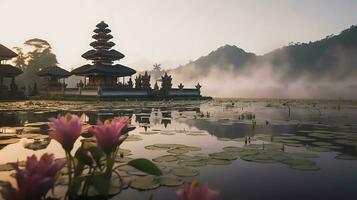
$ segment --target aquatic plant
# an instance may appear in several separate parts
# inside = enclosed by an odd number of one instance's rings
[[[62,169],[66,162],[62,160],[54,160],[54,155],[45,153],[41,157],[39,161],[35,155],[28,157],[25,165],[25,169],[20,169],[17,162],[12,164],[12,165],[16,172],[14,176],[16,180],[18,189],[16,189],[8,182],[5,183],[1,192],[2,195],[5,200],[23,200],[28,199],[35,200],[39,200],[44,197],[45,197],[49,190],[54,187],[55,179],[58,172]]]
[[[66,114],[65,116],[59,116],[56,118],[50,118],[49,121],[50,121],[49,125],[52,130],[49,134],[51,138],[55,140],[60,143],[65,150],[67,152],[71,151],[75,142],[80,135],[82,131],[82,123],[80,119],[77,115]]]
[[[64,117],[60,116],[56,119],[51,119],[50,127],[53,129],[49,136],[60,143],[66,153],[68,172],[68,188],[66,196],[69,197],[83,197],[88,196],[89,188],[92,187],[97,191],[100,196],[107,196],[111,185],[111,178],[113,174],[117,175],[120,182],[120,188],[124,185],[123,181],[121,177],[114,167],[115,159],[119,151],[119,147],[128,137],[128,126],[130,122],[129,118],[123,117],[116,118],[104,122],[98,121],[96,126],[89,128],[89,132],[92,133],[95,139],[85,140],[81,140],[82,143],[73,156],[71,152],[74,144],[82,132],[83,126],[79,118],[75,115],[68,114]],[[154,175],[162,175],[161,170],[149,160],[143,158],[131,160],[127,164],[143,172]]]
[[[129,120],[126,116],[121,118],[116,118],[111,121],[105,121],[104,123],[100,121],[97,122],[97,127],[92,128],[88,131],[93,134],[96,139],[98,146],[107,154],[109,154],[115,150],[115,149],[118,145],[120,136],[123,130],[126,130],[129,122]]]
[[[176,188],[176,193],[178,196],[180,200],[213,200],[217,199],[220,193],[220,191],[218,190],[213,190],[209,188],[208,184],[206,184],[201,187],[199,186],[198,182],[194,181],[193,182],[177,189]]]

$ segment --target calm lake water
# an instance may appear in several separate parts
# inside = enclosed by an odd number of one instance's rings
[[[181,101],[175,102],[73,102],[31,101],[11,103],[4,102],[0,103],[0,164],[25,160],[27,156],[34,154],[41,156],[44,152],[54,153],[58,159],[65,157],[59,144],[46,138],[48,127],[46,123],[50,117],[55,117],[59,114],[71,113],[83,116],[87,124],[94,125],[97,120],[111,119],[117,116],[130,116],[136,129],[130,132],[130,139],[122,144],[127,159],[134,158],[154,159],[163,169],[165,176],[176,177],[186,182],[194,180],[209,184],[211,188],[221,189],[220,199],[234,200],[287,199],[357,199],[357,103],[350,101],[300,101],[269,100],[217,99],[212,101],[194,102]],[[162,186],[153,190],[139,191],[129,186],[113,199],[148,199],[151,194],[158,200],[177,199],[172,187]],[[8,171],[2,164],[0,174],[0,180],[15,182],[9,175],[14,171]],[[195,176],[185,177],[172,170],[179,167],[199,173]],[[128,183],[145,175],[122,170]],[[60,182],[56,188],[55,197],[63,196],[64,188]],[[188,146],[192,149],[182,148],[178,151],[174,150],[177,144]],[[172,155],[167,159],[162,155]],[[79,139],[75,146],[81,145]],[[124,159],[117,165],[123,165]],[[162,144],[167,144],[164,149]]]

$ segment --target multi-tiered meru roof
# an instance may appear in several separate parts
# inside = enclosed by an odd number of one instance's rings
[[[88,51],[81,56],[88,60],[92,60],[92,64],[88,64],[80,67],[72,71],[72,74],[76,75],[85,76],[115,77],[121,77],[130,76],[136,73],[134,69],[118,64],[113,63],[125,57],[123,54],[111,48],[116,44],[108,40],[114,38],[110,33],[111,31],[106,23],[103,21],[96,25],[96,29],[94,31],[95,34],[91,37],[96,40],[89,44],[95,49],[93,49]]]

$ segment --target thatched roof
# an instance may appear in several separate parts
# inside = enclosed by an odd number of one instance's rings
[[[98,33],[94,35],[93,34],[92,38],[98,40],[109,40],[113,38],[114,37],[110,34],[100,33]]]
[[[0,76],[7,77],[12,77],[22,74],[23,72],[22,70],[11,65],[7,64],[0,64]]]
[[[107,25],[104,21],[101,21],[100,23],[95,26],[98,28],[104,29],[108,27],[108,23]]]
[[[113,49],[111,50],[90,50],[83,54],[82,57],[86,59],[93,60],[101,59],[103,58],[107,60],[119,60],[125,57],[123,54]]]
[[[99,63],[94,63],[96,64],[88,64],[75,69],[71,72],[72,74],[77,75],[83,76],[86,75],[91,75],[108,76],[117,77],[130,76],[136,73],[136,71],[135,70],[125,66],[119,64],[111,65],[107,65]]]
[[[40,76],[49,76],[54,77],[63,78],[71,76],[71,73],[64,69],[57,66],[50,66],[52,67],[48,67],[43,69],[37,73]]]
[[[116,45],[115,44],[114,42],[96,41],[93,41],[95,42],[91,42],[90,45],[91,46],[98,49],[99,48],[104,47],[109,49],[110,48]]]
[[[12,58],[17,57],[17,54],[8,48],[0,44],[0,60],[7,60]]]
[[[98,28],[93,31],[96,33],[103,33],[107,34],[111,32],[112,31],[108,28]]]

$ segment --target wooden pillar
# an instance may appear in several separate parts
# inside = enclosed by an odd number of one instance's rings
[[[0,89],[2,89],[3,85],[3,76],[0,76]]]
[[[125,83],[125,76],[123,76],[123,86]]]

